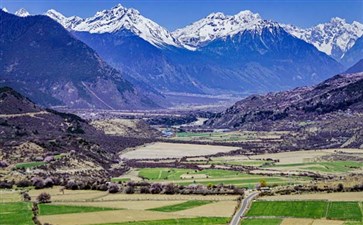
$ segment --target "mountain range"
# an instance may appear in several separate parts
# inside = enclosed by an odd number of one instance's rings
[[[357,22],[349,24],[342,19],[334,18],[328,23],[318,25],[312,28],[304,29],[263,19],[260,15],[247,10],[232,16],[225,15],[221,13],[213,13],[204,18],[176,31],[171,32],[149,19],[141,15],[139,11],[126,8],[119,4],[111,9],[97,12],[94,16],[87,18],[82,18],[75,16],[67,17],[54,10],[49,10],[44,14],[56,21],[69,31],[71,36],[81,41],[90,47],[108,64],[114,68],[140,92],[144,90],[160,99],[161,94],[167,95],[174,92],[183,93],[193,93],[214,95],[230,93],[235,94],[244,94],[283,90],[300,86],[315,84],[331,76],[344,70],[344,66],[349,66],[362,58],[359,45],[355,48],[355,43],[363,33],[363,25]],[[20,17],[33,18],[24,8],[14,13]],[[96,89],[92,91],[98,96],[102,89]],[[134,107],[141,102],[149,102],[144,100],[134,104]],[[96,103],[92,106],[100,107]],[[154,101],[151,105],[157,105]],[[115,95],[111,94],[106,98]]]
[[[76,39],[59,24],[46,16],[32,16],[20,17],[0,11],[0,65],[0,86],[11,86],[39,104],[49,106],[64,106],[80,108],[100,108],[111,109],[144,108],[157,107],[156,103],[152,100],[136,86],[125,80],[121,72],[111,67],[104,62],[95,51],[80,41]]]
[[[234,16],[225,16],[220,13],[215,13],[185,28],[170,32],[143,16],[136,10],[118,5],[111,9],[98,12],[92,17],[83,19],[78,17],[66,17],[54,10],[50,10],[45,14],[61,24],[79,39],[91,47],[112,66],[120,70],[127,71],[127,79],[149,86],[163,93],[174,92],[201,93],[205,94],[220,93],[240,93],[263,92],[274,90],[280,90],[293,87],[312,84],[327,78],[342,69],[338,62],[319,51],[313,46],[285,31],[282,25],[275,22],[262,19],[259,15],[248,11],[243,11]]]

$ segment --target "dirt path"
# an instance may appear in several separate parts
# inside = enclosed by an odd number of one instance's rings
[[[41,115],[48,114],[48,112],[46,111],[42,111],[38,112],[27,113],[15,114],[0,114],[0,118],[8,118],[21,117],[25,116],[36,117],[37,115]]]

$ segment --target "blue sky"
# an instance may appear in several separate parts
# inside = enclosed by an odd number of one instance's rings
[[[182,27],[208,15],[213,12],[222,12],[226,14],[234,14],[247,9],[260,14],[263,18],[285,23],[290,23],[302,27],[309,27],[324,22],[328,21],[333,17],[338,17],[345,18],[348,22],[357,21],[363,23],[363,0],[258,0],[106,0],[102,1],[90,0],[0,0],[0,7],[6,7],[11,13],[20,8],[26,8],[31,14],[39,14],[44,12],[49,9],[53,8],[67,16],[76,15],[83,17],[88,17],[93,15],[98,11],[110,8],[120,3],[126,7],[137,9],[145,16],[151,19],[170,30]]]

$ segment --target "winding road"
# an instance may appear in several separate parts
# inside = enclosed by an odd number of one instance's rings
[[[241,203],[240,207],[233,217],[230,223],[230,225],[239,225],[240,223],[241,218],[243,215],[247,210],[252,200],[257,196],[258,196],[259,192],[252,192],[245,198],[241,201]]]

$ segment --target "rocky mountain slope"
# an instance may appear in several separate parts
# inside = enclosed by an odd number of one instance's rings
[[[158,107],[151,97],[157,98],[157,94],[143,94],[141,89],[128,82],[121,73],[111,67],[101,59],[97,53],[82,42],[76,39],[59,24],[46,16],[30,16],[20,17],[9,14],[1,10],[0,15],[0,66],[0,86],[10,86],[21,92],[38,103],[49,106],[59,105],[68,107],[117,109],[146,108]]]
[[[356,41],[352,48],[349,49],[345,54],[341,61],[345,66],[349,66],[349,67],[353,65],[363,58],[363,36],[356,40]]]
[[[299,88],[288,91],[274,93],[270,93],[265,95],[253,95],[238,102],[224,112],[219,114],[214,118],[206,122],[206,124],[214,127],[237,128],[242,127],[250,123],[262,123],[265,121],[271,121],[288,120],[301,121],[314,120],[319,117],[330,113],[334,113],[340,111],[363,112],[363,72],[358,73],[337,75],[315,86]]]
[[[102,131],[97,130],[86,121],[75,115],[55,111],[42,108],[36,105],[28,99],[8,87],[2,87],[0,91],[0,160],[6,161],[7,165],[14,165],[18,163],[43,162],[44,165],[34,171],[27,171],[33,175],[37,174],[40,175],[45,174],[58,177],[71,176],[80,176],[85,175],[106,178],[112,171],[110,169],[111,165],[118,160],[117,153],[125,148],[144,144],[148,140],[141,140],[133,138],[110,136],[105,135]],[[22,174],[23,172],[15,170],[14,174],[20,172]]]
[[[292,143],[306,147],[319,146],[330,147],[328,146],[363,147],[363,139],[359,136],[363,131],[362,115],[363,109],[363,71],[361,65],[357,65],[348,70],[346,74],[339,74],[315,86],[298,88],[288,91],[279,92],[262,95],[253,95],[236,103],[225,111],[206,121],[205,126],[216,128],[224,128],[250,130],[273,130],[292,131],[296,134],[286,138]]]

